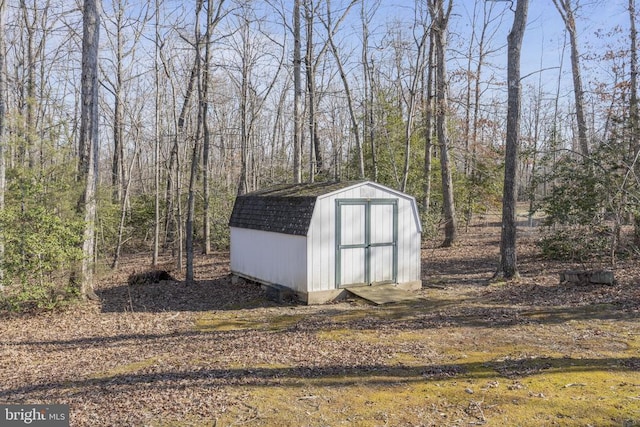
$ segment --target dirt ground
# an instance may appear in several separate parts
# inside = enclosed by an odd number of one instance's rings
[[[520,229],[519,262],[522,279],[513,283],[489,283],[498,257],[499,227],[481,224],[462,234],[460,245],[450,249],[439,249],[434,241],[423,248],[423,288],[418,302],[373,306],[356,299],[316,307],[268,302],[260,288],[252,283],[230,284],[227,253],[198,258],[197,283],[173,282],[127,285],[128,275],[145,270],[147,258],[128,257],[117,272],[105,273],[97,290],[102,302],[71,307],[63,312],[26,316],[4,314],[0,319],[0,403],[69,403],[72,426],[471,426],[640,426],[640,270],[637,260],[620,261],[615,269],[616,285],[559,285],[558,272],[565,269],[603,267],[599,265],[578,266],[540,261],[535,244],[537,229]]]

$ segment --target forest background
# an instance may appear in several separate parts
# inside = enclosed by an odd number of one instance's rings
[[[54,0],[0,0],[0,106],[0,276],[3,308],[53,307],[79,295],[91,295],[76,282],[81,261],[116,268],[122,253],[148,252],[151,265],[166,253],[193,281],[193,254],[228,247],[228,219],[236,195],[285,182],[370,179],[411,194],[420,202],[425,238],[445,231],[445,245],[455,244],[456,230],[502,205],[507,112],[507,36],[514,18],[515,2],[474,0],[457,1],[429,0],[411,2],[302,0],[283,1],[199,0],[192,2],[127,0],[70,2]],[[527,204],[530,222],[536,212],[544,212],[544,229],[540,243],[544,256],[581,261],[595,256],[615,260],[638,255],[638,128],[635,0],[608,2],[569,0],[533,1],[524,37],[516,185],[519,201]],[[86,248],[86,148],[82,143],[83,14],[89,5],[96,7],[99,24],[95,214],[90,215],[95,241]]]

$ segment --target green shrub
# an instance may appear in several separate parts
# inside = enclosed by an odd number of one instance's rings
[[[35,309],[49,309],[78,294],[69,285],[71,275],[82,256],[80,245],[83,227],[81,221],[71,219],[65,220],[58,216],[56,212],[43,206],[32,206],[27,209],[15,205],[6,207],[0,214],[0,227],[3,231],[5,250],[2,267],[4,273],[3,284],[6,288],[0,303],[5,309],[24,311]]]
[[[0,296],[0,308],[22,311],[52,308],[75,296],[76,292],[70,284],[71,277],[82,257],[81,245],[84,227],[76,212],[76,205],[80,192],[77,185],[73,185],[75,177],[72,167],[60,165],[44,169],[20,167],[8,169],[4,209],[0,211],[0,233],[4,246],[4,255],[0,265],[2,272],[2,292]]]
[[[544,257],[548,259],[578,262],[585,262],[597,258],[606,256],[609,252],[611,235],[610,231],[607,227],[601,226],[575,226],[566,228],[554,229],[547,229],[538,243]]]
[[[589,157],[579,158],[569,155],[560,158],[549,176],[545,177],[551,189],[547,196],[542,199],[540,208],[546,213],[544,224],[547,228],[544,236],[539,243],[543,253],[547,258],[566,260],[582,261],[599,257],[615,255],[620,250],[619,232],[625,220],[634,213],[635,189],[628,178],[628,170],[625,166],[620,153],[610,144],[604,144],[595,148]]]

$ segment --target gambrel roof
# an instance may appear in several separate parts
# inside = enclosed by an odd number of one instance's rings
[[[234,206],[229,223],[230,227],[253,229],[286,234],[306,236],[310,225],[316,201],[318,197],[362,183],[367,181],[346,181],[342,182],[326,182],[307,184],[294,184],[282,185],[250,193],[237,197]]]

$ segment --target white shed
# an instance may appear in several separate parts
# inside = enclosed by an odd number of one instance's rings
[[[286,185],[246,194],[236,199],[230,221],[230,261],[232,274],[267,285],[278,285],[293,289],[300,300],[310,304],[324,303],[340,296],[347,287],[393,283],[404,289],[419,289],[421,285],[421,225],[416,203],[413,197],[370,181]]]

